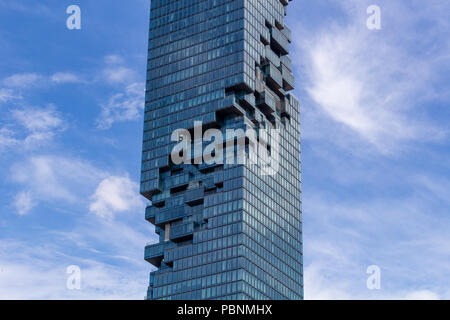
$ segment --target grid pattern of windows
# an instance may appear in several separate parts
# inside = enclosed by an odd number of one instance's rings
[[[293,95],[288,93],[294,86],[290,60],[288,55],[291,38],[290,30],[283,22],[289,0],[152,0],[151,4],[141,181],[141,194],[153,202],[146,210],[146,219],[153,224],[160,239],[159,243],[146,245],[144,258],[158,269],[150,274],[147,299],[303,299],[303,271],[302,242],[299,103]],[[270,147],[270,152],[277,152],[277,174],[263,175],[266,160],[251,152],[247,141],[245,151],[247,159],[256,157],[254,163],[238,164],[173,164],[170,156],[176,142],[171,141],[171,134],[178,129],[194,130],[196,120],[201,122],[204,129],[217,128],[224,132],[228,129],[259,129],[276,130],[280,133]]]

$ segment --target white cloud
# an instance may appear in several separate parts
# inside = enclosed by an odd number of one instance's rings
[[[349,24],[331,24],[320,32],[305,31],[301,25],[295,26],[297,38],[293,41],[297,46],[298,53],[294,65],[303,66],[298,77],[306,79],[306,92],[314,103],[315,109],[311,110],[312,105],[303,109],[308,120],[324,123],[330,118],[334,123],[333,128],[328,127],[322,132],[309,134],[307,129],[305,137],[330,134],[337,143],[352,143],[358,137],[364,144],[375,147],[380,153],[392,153],[402,148],[404,143],[440,139],[449,132],[445,129],[434,126],[429,118],[423,117],[419,120],[413,114],[422,114],[423,103],[438,96],[432,84],[442,68],[449,68],[442,65],[443,61],[442,56],[446,54],[444,49],[430,49],[426,54],[434,55],[433,59],[425,59],[421,56],[411,54],[410,43],[401,42],[411,31],[405,28],[400,31],[390,18],[402,21],[402,16],[396,18],[383,14],[383,29],[379,32],[371,31],[364,27],[366,17],[362,15],[367,7],[360,3],[351,2],[342,4],[347,10],[352,9]],[[405,15],[416,14],[403,8],[393,11]],[[307,128],[312,131],[319,126],[309,124]],[[383,12],[388,12],[389,5],[385,3]],[[436,25],[437,30],[443,28]]]
[[[136,183],[131,181],[128,176],[110,176],[102,181],[98,186],[92,198],[92,201],[90,207],[90,211],[101,217],[106,217],[110,218],[114,216],[114,213],[130,211],[134,209],[137,211],[142,211],[144,207],[143,201],[139,194],[139,189]]]
[[[9,88],[22,91],[36,85],[49,84],[81,83],[85,81],[78,75],[74,73],[70,72],[57,72],[50,75],[46,75],[34,73],[22,73],[14,74],[2,80],[2,85],[8,88],[0,89],[0,102],[2,101],[2,97],[10,99],[14,97],[12,90]]]
[[[20,74],[15,74],[8,77],[3,80],[3,84],[8,87],[26,88],[35,84],[40,80],[42,79],[42,76],[38,74],[34,73],[22,73]]]
[[[427,290],[421,290],[417,291],[414,291],[406,294],[403,298],[405,300],[438,300],[440,299],[439,295],[431,291]]]
[[[103,299],[135,299],[142,300],[146,292],[147,283],[146,262],[142,261],[139,266],[127,265],[115,266],[113,264],[62,253],[63,248],[57,244],[41,243],[28,243],[5,240],[0,243],[0,299],[10,300],[15,299],[24,299],[28,300],[41,299],[48,299],[53,300],[58,299],[69,300],[86,299],[90,300]],[[67,268],[70,264],[80,266],[81,272],[81,290],[69,290],[66,285],[68,277]]]
[[[305,190],[304,205],[304,224],[309,226],[304,231],[305,277],[305,294],[307,299],[404,299],[422,296],[430,298],[446,298],[450,270],[448,259],[450,251],[448,229],[449,221],[446,217],[446,210],[432,205],[435,200],[438,207],[442,202],[439,195],[434,196],[434,201],[430,200],[433,194],[417,183],[417,194],[413,192],[410,197],[394,199],[380,195],[363,202],[353,199],[341,198],[309,189]],[[369,265],[378,265],[381,269],[381,290],[370,291],[366,287],[367,274],[366,270]],[[414,254],[421,251],[420,257]],[[414,177],[410,181],[418,181]]]
[[[93,166],[87,161],[75,158],[69,158],[57,156],[43,156],[34,156],[24,161],[14,164],[11,169],[11,179],[15,182],[22,186],[23,190],[29,193],[29,197],[33,199],[37,202],[41,201],[54,203],[62,200],[71,203],[83,202],[89,195],[95,187],[96,183],[104,176],[103,172]]]
[[[108,55],[103,59],[106,65],[103,71],[103,76],[106,81],[113,84],[128,83],[134,79],[135,77],[133,70],[129,68],[124,66],[124,60],[121,56],[115,55]]]
[[[22,4],[14,0],[3,0],[1,1],[0,2],[0,7],[4,10],[12,10],[17,11],[23,13],[35,15],[42,16],[50,17],[51,16],[55,17],[55,12],[50,8],[40,3],[30,4],[32,3]]]
[[[42,221],[41,229],[45,236],[39,236],[39,231],[32,239],[20,240],[0,239],[0,299],[143,299],[148,285],[148,272],[152,267],[143,259],[142,250],[147,240],[155,237],[149,224],[143,219],[135,220],[136,216],[116,215],[114,219],[103,219],[112,213],[139,210],[139,217],[144,209],[136,185],[126,176],[121,177],[105,174],[85,161],[78,159],[49,156],[40,156],[16,165],[12,170],[12,178],[28,191],[22,191],[17,198],[25,196],[34,203],[45,202],[58,214],[57,206],[64,202],[63,209],[71,213],[75,212],[80,213],[69,217],[69,230],[45,229],[46,221]],[[66,283],[69,276],[65,269],[71,265],[79,266],[81,270],[81,290],[67,290]],[[93,210],[99,215],[93,214],[86,209],[91,194]]]
[[[143,83],[134,83],[125,87],[125,92],[116,94],[109,99],[108,103],[101,106],[102,111],[98,120],[97,118],[97,126],[101,129],[108,129],[116,122],[120,122],[139,119],[144,108],[144,96],[145,92]]]
[[[82,82],[78,75],[72,73],[66,72],[60,72],[56,73],[51,76],[51,80],[52,82],[60,84],[61,83],[75,83]]]
[[[101,113],[96,122],[99,129],[109,129],[116,122],[124,122],[139,119],[144,108],[145,84],[137,81],[136,80],[135,72],[124,65],[124,60],[121,56],[115,55],[109,55],[104,58],[105,67],[102,72],[103,79],[111,85],[124,85],[123,91],[115,94],[110,97],[107,103],[101,104]]]
[[[365,282],[368,276],[361,271],[361,276],[352,280],[344,276],[338,277],[329,273],[330,269],[317,263],[313,263],[305,268],[304,276],[305,290],[305,300],[342,300],[371,299],[376,300],[380,299],[385,300],[438,300],[442,298],[436,293],[430,290],[415,290],[407,291],[399,289],[395,290],[386,290],[383,286],[383,275],[381,278],[381,290],[370,290],[365,287]],[[355,286],[355,280],[361,283]]]
[[[103,73],[106,80],[111,83],[122,83],[131,81],[134,77],[134,71],[126,67],[120,66],[112,66],[104,69]]]
[[[0,150],[11,147],[17,144],[19,142],[18,141],[14,136],[14,132],[7,128],[0,128]]]
[[[16,197],[14,201],[14,204],[19,215],[25,215],[31,211],[35,205],[34,200],[33,200],[30,192],[20,192]]]
[[[89,209],[90,212],[101,218],[108,218],[117,217],[116,213],[133,212],[142,212],[145,208],[145,203],[139,192],[139,185],[131,180],[128,175],[113,175],[94,166],[89,162],[83,159],[50,155],[32,156],[24,161],[14,164],[10,170],[10,179],[22,188],[16,199],[26,199],[35,206],[42,202],[56,206],[61,203],[76,204]]]
[[[107,64],[112,65],[119,65],[124,63],[124,61],[122,57],[117,55],[111,54],[113,55],[109,55],[104,58],[104,62]]]
[[[13,116],[20,124],[31,132],[49,131],[62,126],[63,122],[53,106],[49,106],[48,108],[44,109],[32,108],[17,110],[12,111]]]
[[[50,142],[57,133],[64,131],[65,127],[64,121],[56,110],[54,106],[51,105],[45,108],[32,108],[14,109],[11,111],[11,115],[13,122],[6,127],[0,128],[0,148],[4,148],[19,145],[23,148],[30,149],[34,149]]]
[[[350,295],[342,281],[333,280],[327,279],[326,271],[320,268],[316,265],[311,265],[304,269],[304,286],[305,300],[346,300],[350,299]]]
[[[136,81],[136,73],[132,69],[125,65],[125,61],[122,56],[116,55],[109,55],[104,57],[104,61],[105,65],[102,71],[102,75],[103,79],[101,80],[108,82],[109,84],[116,85],[130,84]]]
[[[450,6],[439,1],[430,1],[425,7],[421,1],[399,2],[381,0],[379,4],[382,10],[382,31],[369,31],[366,27],[366,9],[371,1],[333,1],[333,16],[325,15],[319,28],[312,28],[299,20],[292,25],[295,50],[293,57],[298,83],[297,94],[302,100],[302,137],[307,146],[303,161],[309,182],[304,185],[304,216],[305,294],[307,299],[390,299],[449,298],[449,262],[450,247],[448,209],[450,184],[446,176],[448,157],[445,146],[426,142],[443,142],[449,132],[443,108],[448,105],[449,93],[444,84],[448,83],[450,31],[448,19],[445,13]],[[381,269],[381,290],[368,290],[366,268],[370,265],[378,265]],[[417,37],[421,32],[427,37]]]
[[[0,88],[0,103],[8,102],[9,101],[19,99],[21,98],[21,96],[14,93],[14,92],[12,89]]]

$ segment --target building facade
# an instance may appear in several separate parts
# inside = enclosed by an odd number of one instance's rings
[[[292,31],[283,23],[289,0],[152,0],[151,5],[141,182],[141,194],[152,202],[145,211],[145,218],[154,225],[160,242],[146,245],[144,258],[155,267],[150,276],[147,299],[303,299],[302,215],[301,210],[301,177],[299,103],[290,92],[294,87],[291,61],[288,55]],[[231,148],[236,152],[221,163],[202,161],[202,153],[208,144],[203,135],[211,128],[224,133],[231,130],[255,131],[256,138],[237,136],[219,141],[215,138],[216,148],[211,154],[217,157]],[[186,142],[195,152],[180,152],[185,161],[179,164],[173,160],[173,149],[182,141]],[[174,137],[174,132],[180,129],[195,136],[192,141],[181,134]],[[255,152],[255,143],[264,150],[265,157]],[[200,131],[200,140],[196,135]]]

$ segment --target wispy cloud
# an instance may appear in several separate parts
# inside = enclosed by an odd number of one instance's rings
[[[107,81],[111,83],[122,83],[130,81],[133,77],[133,72],[131,69],[121,66],[113,66],[115,67],[110,67],[105,69],[104,71],[104,75]]]
[[[440,298],[441,297],[437,294],[429,290],[418,290],[420,291],[415,291],[407,293],[402,297],[406,300],[439,300]]]
[[[17,140],[14,136],[14,132],[7,128],[0,128],[0,151],[3,149],[8,148],[17,144]]]
[[[22,98],[21,96],[17,94],[11,89],[4,88],[0,88],[0,103],[8,102],[8,101],[20,99]]]
[[[18,193],[14,201],[14,204],[19,215],[25,215],[29,213],[30,211],[35,205],[34,201],[30,193],[31,192],[22,192]]]
[[[104,57],[104,62],[108,65],[120,65],[124,63],[124,59],[120,56],[118,55],[112,54]]]
[[[145,86],[141,83],[132,83],[126,87],[124,92],[113,95],[106,104],[101,105],[102,111],[97,121],[98,128],[103,129],[109,129],[114,123],[140,119],[142,115],[141,115],[144,108],[144,102]]]
[[[54,107],[50,105],[50,106],[44,109],[33,108],[26,109],[16,110],[18,109],[12,111],[13,116],[20,124],[31,132],[49,131],[62,126],[63,122],[61,118],[57,113]]]
[[[4,10],[11,10],[27,14],[39,15],[48,17],[49,16],[54,16],[54,10],[50,9],[49,7],[44,5],[40,3],[35,3],[31,4],[31,3],[24,4],[14,0],[4,0],[0,1],[0,7]]]
[[[20,186],[23,192],[27,193],[28,197],[37,203],[41,202],[54,203],[62,200],[71,203],[87,203],[86,199],[90,196],[96,185],[101,178],[105,176],[104,172],[83,159],[71,158],[49,155],[42,155],[38,156],[33,156],[26,160],[15,163],[12,167],[10,171],[11,180]]]
[[[56,72],[55,74],[49,75],[34,73],[21,73],[13,74],[7,77],[2,80],[2,85],[8,88],[13,88],[16,90],[23,91],[24,89],[28,89],[33,86],[39,86],[53,84],[76,83],[84,82],[79,75],[71,72]],[[7,91],[4,87],[0,93],[9,94],[14,92],[10,89]]]
[[[106,81],[112,84],[119,84],[128,83],[134,79],[135,79],[135,74],[133,70],[126,66],[125,67],[124,61],[122,57],[117,55],[109,55],[104,58],[105,66],[103,70],[103,76]]]
[[[315,110],[304,110],[308,119],[323,122],[328,120],[318,117],[314,118],[309,116],[315,112],[324,115],[334,122],[334,128],[329,129],[343,138],[336,137],[336,143],[348,143],[357,138],[385,154],[394,153],[403,148],[404,143],[440,139],[448,134],[448,129],[436,127],[431,118],[424,116],[423,104],[439,95],[433,85],[437,77],[442,76],[441,69],[450,69],[448,61],[442,59],[447,53],[446,48],[435,46],[417,54],[411,54],[415,43],[405,43],[405,39],[412,33],[416,34],[414,30],[403,27],[400,34],[397,26],[406,20],[414,19],[414,15],[420,14],[408,8],[407,3],[394,5],[383,3],[383,29],[377,32],[368,30],[365,26],[365,3],[351,1],[341,5],[349,12],[348,22],[332,23],[317,33],[312,33],[307,26],[295,25],[299,32],[294,33],[299,36],[294,40],[298,51],[296,65],[303,66],[298,76],[301,80],[306,77],[306,92],[314,104]],[[427,36],[434,36],[436,43],[446,31],[441,25],[435,23],[432,27],[434,31]],[[420,121],[412,113],[422,114]],[[395,27],[397,32],[392,32]]]
[[[61,230],[43,228],[44,236],[35,235],[31,241],[24,240],[0,239],[0,298],[5,299],[142,299],[145,295],[150,267],[143,259],[142,247],[145,242],[154,236],[149,224],[140,218],[144,202],[138,197],[137,184],[131,181],[127,174],[119,177],[97,168],[90,163],[82,159],[48,156],[38,156],[14,165],[11,171],[11,178],[22,190],[16,195],[15,204],[19,214],[25,214],[42,203],[50,204],[55,209],[63,200],[65,209],[78,212],[72,218],[68,228]],[[68,277],[66,270],[69,265],[79,266],[81,270],[81,290],[69,290],[66,285]],[[42,220],[42,227],[47,223]]]
[[[322,268],[318,263],[314,263],[305,268],[305,300],[346,300],[367,299],[398,300],[439,300],[444,297],[430,290],[405,290],[399,289],[395,291],[387,292],[381,288],[382,292],[371,292],[369,289],[360,287],[359,290],[355,286],[348,278],[344,277],[339,278],[335,277],[330,277],[328,268]],[[359,277],[361,284],[364,284],[366,279]],[[361,269],[359,273],[363,274],[365,270]]]
[[[143,299],[146,289],[145,265],[143,261],[139,266],[125,265],[120,266],[100,261],[96,259],[83,258],[72,254],[62,254],[64,248],[56,243],[39,243],[4,240],[0,244],[0,299],[66,299],[70,300],[83,299]],[[66,284],[68,279],[67,268],[71,265],[79,266],[81,270],[81,290],[69,290]]]
[[[67,72],[59,72],[54,74],[50,77],[50,78],[52,82],[59,84],[68,83],[77,83],[84,82],[79,76],[73,73]]]
[[[34,73],[23,73],[19,74],[14,74],[6,78],[2,82],[4,86],[15,88],[19,88],[23,89],[29,87],[38,83],[42,78],[42,76],[38,74]]]
[[[19,186],[21,190],[18,194],[14,203],[20,215],[27,213],[41,202],[50,204],[62,201],[68,203],[80,205],[97,216],[109,220],[116,217],[125,212],[142,212],[146,206],[139,192],[138,184],[131,180],[128,175],[114,175],[105,170],[98,168],[88,161],[78,158],[72,158],[50,155],[41,155],[32,157],[24,161],[15,163],[10,170],[10,179]]]
[[[13,74],[3,79],[0,83],[5,87],[0,89],[0,103],[21,99],[26,94],[27,90],[66,84],[94,84],[105,83],[109,86],[114,87],[114,94],[108,98],[108,102],[101,104],[101,113],[97,120],[97,127],[101,129],[109,129],[114,123],[119,122],[132,121],[140,118],[144,105],[145,84],[136,80],[137,78],[135,72],[125,64],[125,60],[121,56],[115,55],[109,55],[103,58],[104,65],[95,71],[97,75],[88,81],[86,76],[71,72],[57,72],[49,75],[34,73],[21,73]],[[40,139],[36,133],[35,137],[41,140],[45,140],[45,135],[40,132]],[[4,143],[8,137],[4,136],[0,138]],[[12,112],[17,114],[17,110]]]
[[[428,297],[448,298],[447,279],[450,272],[450,247],[447,245],[450,241],[447,230],[450,223],[440,197],[431,191],[424,191],[424,186],[416,182],[413,192],[409,191],[409,196],[392,198],[381,195],[371,197],[362,203],[349,196],[339,197],[323,191],[307,189],[305,193],[304,213],[306,217],[305,224],[305,243],[304,254],[308,257],[305,269],[305,290],[308,298],[355,299],[404,299],[410,294],[420,294],[424,292],[433,292]],[[378,291],[370,291],[365,286],[367,277],[366,268],[371,265],[378,265],[382,271],[382,289]],[[412,176],[411,181],[420,181]],[[421,251],[420,257],[414,254]]]
[[[11,122],[7,123],[4,127],[0,129],[0,147],[4,148],[9,147],[20,146],[21,148],[34,149],[48,143],[58,133],[64,131],[66,125],[54,106],[50,105],[45,108],[40,108],[30,107],[11,110]]]
[[[140,211],[144,210],[144,202],[139,195],[139,190],[138,185],[131,181],[128,176],[111,176],[101,181],[96,189],[90,205],[90,211],[101,217],[108,218],[112,218],[115,213],[125,212],[133,210]]]

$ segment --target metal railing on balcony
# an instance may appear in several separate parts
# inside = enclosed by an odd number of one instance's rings
[[[257,105],[260,107],[263,112],[264,113],[269,114],[275,112],[276,108],[275,100],[272,94],[271,95],[267,89],[266,90],[260,97],[257,101]]]
[[[215,187],[214,181],[214,177],[213,176],[209,176],[209,177],[203,179],[203,184],[205,188],[205,190],[207,190],[214,189]]]
[[[163,209],[156,213],[155,218],[155,224],[159,225],[160,224],[167,223],[167,222],[183,218],[185,215],[186,217],[185,209],[185,205],[179,205],[181,206],[172,207],[174,208]]]
[[[227,96],[223,99],[224,100],[219,101],[216,111],[221,112],[229,112],[240,115],[244,115],[246,113],[245,112],[239,104],[239,102],[236,97],[235,94],[231,94]]]
[[[244,105],[248,106],[249,107],[255,107],[255,97],[253,93],[249,94],[241,95],[238,95],[238,97],[239,101]]]
[[[283,83],[282,80],[282,76],[281,72],[274,64],[270,63],[268,63],[264,68],[264,73],[266,77],[268,85],[275,89],[281,88]]]
[[[289,53],[289,44],[288,40],[284,34],[276,28],[271,28],[271,44],[280,51],[280,53],[284,55]]]
[[[200,187],[198,188],[187,190],[184,196],[185,198],[185,202],[190,204],[191,203],[196,202],[204,198],[204,187]]]
[[[283,29],[281,31],[285,37],[286,37],[289,42],[293,41],[292,40],[292,33],[290,28],[285,25],[287,24],[285,24]]]
[[[145,218],[146,220],[150,220],[154,221],[156,213],[159,211],[159,208],[158,208],[154,206],[147,206],[145,212]]]
[[[283,65],[291,71],[292,71],[292,62],[291,58],[287,55],[285,55],[281,57],[281,64]]]
[[[279,56],[271,49],[270,45],[266,45],[265,48],[265,55],[267,59],[277,67],[280,66],[281,61]]]
[[[193,234],[194,226],[194,224],[195,223],[192,222],[188,223],[182,224],[172,227],[170,231],[170,238],[171,240],[175,240],[186,237]]]
[[[294,88],[294,77],[293,75],[288,68],[283,65],[282,68],[283,86],[283,88],[287,91],[293,90]]]
[[[185,209],[186,216],[191,216],[204,213],[203,212],[203,205],[198,205],[200,206],[189,207],[191,206],[186,206]]]
[[[164,256],[164,251],[168,249],[172,248],[176,246],[176,244],[172,242],[166,242],[162,243],[159,243],[149,244],[145,247],[145,251],[144,256],[145,260],[149,262],[157,267],[159,267],[160,264]]]
[[[189,182],[189,173],[184,173],[175,176],[167,177],[164,182],[164,183],[165,188],[173,188],[183,186],[183,185],[187,185]]]

